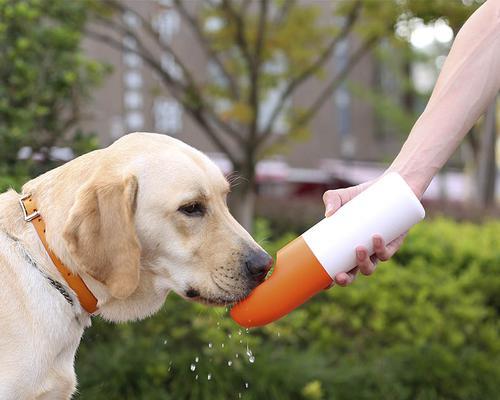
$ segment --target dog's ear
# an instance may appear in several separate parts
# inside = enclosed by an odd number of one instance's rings
[[[136,289],[139,282],[140,246],[134,226],[134,218],[138,185],[136,177],[114,178],[101,176],[87,184],[77,193],[76,200],[70,210],[69,215],[64,227],[63,236],[68,250],[74,259],[84,271],[107,287],[111,295],[118,299],[124,299],[130,296]]]

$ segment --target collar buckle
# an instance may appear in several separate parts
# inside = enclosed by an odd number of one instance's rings
[[[23,195],[19,200],[19,203],[23,212],[23,217],[26,222],[30,222],[36,218],[38,218],[40,215],[39,211],[35,209],[31,214],[28,214],[28,212],[24,203],[24,201],[29,199],[31,196],[31,194],[25,194],[27,195]]]

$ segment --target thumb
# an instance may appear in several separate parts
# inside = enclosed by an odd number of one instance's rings
[[[338,190],[330,190],[325,192],[323,196],[323,201],[325,205],[325,217],[328,217],[335,213],[342,205],[342,198],[340,193],[342,189]]]
[[[355,197],[373,183],[373,181],[369,181],[358,185],[340,189],[326,191],[323,196],[323,201],[325,205],[325,217],[328,217],[335,213],[339,208],[348,202]]]

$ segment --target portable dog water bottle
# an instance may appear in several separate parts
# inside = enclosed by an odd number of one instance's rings
[[[369,253],[373,253],[372,237],[377,234],[382,236],[386,243],[391,242],[425,217],[425,212],[420,202],[402,177],[396,173],[389,173],[343,206],[333,215],[321,221],[300,236],[278,251],[274,270],[270,277],[256,288],[248,297],[233,307],[231,311],[232,318],[239,324],[247,328],[265,325],[284,316],[305,302],[314,295],[329,286],[337,273],[350,271],[356,264],[355,248],[361,245],[368,249]]]

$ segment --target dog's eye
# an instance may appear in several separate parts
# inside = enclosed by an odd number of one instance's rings
[[[203,204],[199,202],[196,202],[181,206],[179,210],[179,211],[188,216],[202,216],[205,214],[206,210]]]

